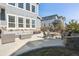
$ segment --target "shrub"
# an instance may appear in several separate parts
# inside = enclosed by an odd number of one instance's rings
[[[70,31],[70,30],[75,33],[79,33],[79,23],[77,23],[77,21],[72,20],[68,23],[70,24],[66,24],[66,31]]]

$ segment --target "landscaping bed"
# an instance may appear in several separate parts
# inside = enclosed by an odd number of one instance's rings
[[[44,47],[46,48],[42,48],[30,51],[26,53],[26,52],[22,54],[18,55],[21,56],[78,56],[79,54],[79,50],[66,48],[64,47]]]

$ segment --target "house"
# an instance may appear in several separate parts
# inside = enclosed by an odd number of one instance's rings
[[[17,31],[15,32],[20,31],[28,31],[32,30],[33,31],[38,30],[39,32],[41,25],[41,20],[40,22],[41,17],[39,15],[39,4],[37,3],[0,3],[0,29],[3,31]]]
[[[61,16],[59,16],[56,14],[54,15],[53,15],[42,17],[42,28],[44,26],[49,27],[47,26],[52,25],[55,20],[60,20],[63,24],[64,26],[64,23],[65,17]]]

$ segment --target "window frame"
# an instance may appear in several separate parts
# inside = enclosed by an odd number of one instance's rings
[[[30,27],[30,19],[26,18],[26,28],[31,28]],[[27,20],[29,20],[29,23],[27,23]],[[27,26],[28,26],[29,27],[27,27]]]
[[[19,17],[18,18],[18,27],[20,28],[24,28],[24,21],[23,23],[24,19],[23,17]],[[21,24],[19,21],[19,19],[21,18],[22,22]],[[20,25],[22,25],[22,27],[19,26]]]
[[[35,7],[36,6],[32,5],[32,12],[36,13],[35,12]],[[33,10],[33,8],[34,8],[34,9]]]
[[[29,11],[31,11],[30,6],[31,8],[31,4],[30,3],[25,3],[25,9]],[[29,6],[27,6],[27,4],[29,4]],[[29,10],[28,8],[29,7]]]
[[[32,19],[32,28],[35,28],[36,27],[35,24],[35,20],[33,20]],[[33,22],[33,21],[34,21],[34,25]],[[34,26],[35,27],[33,27],[33,26]]]
[[[0,20],[5,21],[6,19],[5,9],[4,8],[0,8]],[[4,14],[3,15],[2,10],[4,10]]]
[[[10,28],[15,28],[15,24],[16,26],[15,21],[16,17],[13,15],[8,15],[8,26]],[[9,17],[11,17],[9,16],[14,17],[14,22],[9,22],[10,21]],[[10,24],[14,24],[14,26],[12,26],[14,27],[10,26]]]
[[[24,3],[18,3],[18,8],[24,9],[25,5],[24,7]],[[19,4],[23,4],[21,8],[19,5]]]

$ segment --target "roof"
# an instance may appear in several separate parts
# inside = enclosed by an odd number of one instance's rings
[[[47,20],[56,19],[56,15],[58,18],[58,15],[56,14],[54,15],[53,15],[42,17],[43,20]]]
[[[55,15],[53,15],[42,17],[42,21],[45,20],[49,20],[56,19],[57,16],[58,20],[60,18],[64,19],[66,18],[62,16],[58,16],[56,13]]]

